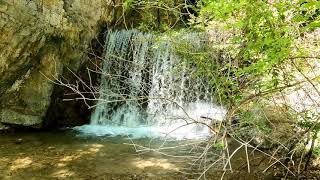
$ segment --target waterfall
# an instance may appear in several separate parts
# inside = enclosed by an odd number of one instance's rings
[[[226,112],[224,108],[214,104],[214,100],[212,97],[213,87],[208,84],[209,80],[204,78],[200,79],[192,76],[192,72],[196,70],[176,53],[173,45],[173,41],[168,38],[144,33],[137,30],[123,30],[119,31],[109,31],[106,40],[101,77],[101,81],[99,89],[99,99],[95,110],[92,115],[90,125],[79,127],[77,129],[86,133],[93,133],[99,135],[125,135],[133,137],[169,137],[181,139],[203,138],[210,135],[210,129],[205,125],[210,125],[212,119],[220,121],[223,119]],[[191,44],[195,49],[200,47],[205,43],[206,35],[197,33],[185,33],[178,41],[183,41]]]

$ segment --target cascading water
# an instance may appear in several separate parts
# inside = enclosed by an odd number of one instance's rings
[[[192,68],[184,62],[182,58],[178,56],[169,40],[158,40],[156,36],[140,32],[136,30],[123,30],[121,31],[109,32],[106,39],[105,54],[103,64],[99,94],[99,99],[95,111],[92,115],[90,125],[75,128],[85,133],[92,133],[98,135],[110,135],[114,136],[119,135],[130,136],[134,138],[145,137],[169,137],[179,139],[186,139],[203,138],[210,135],[210,130],[205,124],[210,125],[212,119],[218,120],[222,120],[226,112],[222,107],[215,105],[211,95],[213,90],[208,84],[206,79],[197,79],[191,75]],[[185,41],[191,43],[194,48],[198,48],[202,46],[205,37],[195,33],[188,33],[179,41]]]

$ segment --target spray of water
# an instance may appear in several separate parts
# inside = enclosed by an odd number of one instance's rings
[[[213,121],[222,121],[226,112],[223,107],[215,105],[212,96],[213,88],[208,84],[208,80],[204,79],[198,79],[191,75],[192,67],[183,61],[175,52],[171,42],[167,40],[160,40],[155,36],[143,33],[136,30],[123,30],[121,31],[109,32],[107,36],[101,81],[99,92],[99,100],[96,109],[92,115],[90,125],[87,125],[74,128],[86,134],[117,136],[129,136],[133,138],[153,137],[165,137],[177,139],[192,139],[205,138],[211,135],[209,127]],[[203,44],[204,35],[193,33],[187,33],[180,39],[190,43],[196,48],[200,48]]]

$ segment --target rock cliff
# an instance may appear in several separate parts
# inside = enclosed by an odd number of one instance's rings
[[[77,71],[85,61],[86,57],[85,51],[88,47],[90,43],[97,35],[101,31],[101,27],[105,27],[113,21],[115,17],[115,0],[111,1],[107,0],[41,0],[0,0],[0,109],[0,129],[15,125],[24,126],[41,127],[51,101],[52,94],[55,87],[53,83],[47,80],[53,77],[63,77],[67,69]]]

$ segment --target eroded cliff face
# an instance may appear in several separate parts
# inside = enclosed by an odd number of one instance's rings
[[[0,109],[0,129],[12,125],[20,125],[25,126],[40,127],[46,114],[51,101],[51,96],[54,88],[54,84],[48,80],[54,77],[62,77],[66,69],[77,71],[86,58],[85,50],[87,49],[91,40],[96,37],[102,24],[106,25],[113,21],[115,17],[114,12],[114,6],[115,0],[111,1],[107,0],[13,0],[0,0]]]

